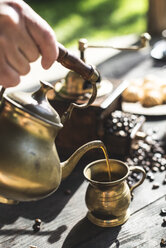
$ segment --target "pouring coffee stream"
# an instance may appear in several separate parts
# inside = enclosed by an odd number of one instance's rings
[[[111,164],[110,164],[108,155],[107,150],[104,144],[102,146],[101,144],[101,149],[102,149],[106,160],[106,164],[108,173],[108,178],[110,182],[111,180]]]

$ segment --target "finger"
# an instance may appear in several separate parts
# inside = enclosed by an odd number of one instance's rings
[[[59,52],[59,49],[57,45],[55,46],[56,41],[53,41],[53,44],[51,44],[49,43],[45,48],[44,45],[41,49],[42,58],[41,63],[44,69],[49,69],[56,60],[57,60]],[[50,48],[53,47],[53,49]],[[53,50],[54,48],[54,52]]]
[[[59,51],[56,40],[55,39],[51,39],[52,37],[49,38],[50,34],[47,33],[46,35],[47,37],[45,44],[43,43],[45,42],[41,43],[40,47],[42,58],[41,63],[43,67],[43,68],[47,69],[51,67],[53,63],[57,60],[59,52]]]
[[[17,71],[16,71],[6,62],[2,62],[4,63],[0,63],[0,85],[4,86],[5,88],[12,87],[16,86],[20,81],[20,77]]]
[[[4,86],[5,88],[10,87],[12,87],[16,85],[20,82],[20,78],[19,74],[8,62],[5,54],[5,50],[4,46],[0,46],[0,55],[1,53],[0,60],[0,84]],[[1,40],[0,40],[1,42],[3,41]]]
[[[39,48],[40,52],[42,56],[42,64],[43,68],[47,69],[57,60],[58,56],[58,48],[54,32],[53,31],[49,25],[40,17],[37,14],[37,21],[32,19],[26,18],[26,26],[28,30],[28,31]]]
[[[28,34],[26,29],[22,29],[25,31],[21,33],[21,37],[19,39],[18,46],[22,53],[26,57],[29,62],[33,62],[37,60],[39,58],[40,52],[37,46],[34,41],[29,34]]]
[[[29,62],[33,62],[38,59],[39,55],[39,50],[35,43],[31,37],[27,32],[27,30],[24,23],[22,15],[19,16],[19,15],[16,10],[15,10],[9,6],[4,5],[6,6],[0,6],[0,16],[1,20],[0,25],[0,33],[2,32],[0,39],[0,45],[4,46],[4,47],[8,46],[8,48],[9,53],[11,52],[12,56],[13,51],[12,49],[17,49],[13,46],[17,46],[22,52]],[[4,39],[6,36],[6,40],[4,45]],[[14,51],[16,55],[18,52]],[[15,59],[19,60],[17,57]],[[4,28],[5,26],[5,30],[4,32]],[[7,42],[10,44],[6,44]],[[11,49],[9,49],[9,48],[13,48]]]
[[[29,35],[34,42],[39,51],[42,56],[42,66],[46,69],[48,69],[58,57],[58,48],[54,32],[47,22],[40,17],[30,6],[23,1],[15,1],[15,0],[9,5],[12,5],[19,13],[20,20],[24,20],[25,27]],[[20,48],[25,54],[29,61],[33,59],[28,56],[35,53],[31,51],[30,47],[34,46],[30,46],[26,42],[23,47],[22,44]],[[25,52],[28,51],[27,53]],[[29,50],[28,49],[29,46]]]
[[[8,64],[21,75],[26,75],[30,70],[30,66],[29,62],[22,53],[22,51],[18,49],[18,48],[13,45],[9,46],[7,46],[7,51],[6,49],[5,54]]]

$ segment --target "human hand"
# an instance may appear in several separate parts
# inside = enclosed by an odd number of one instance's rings
[[[5,88],[15,86],[20,82],[20,75],[26,75],[30,70],[30,63],[38,59],[41,54],[42,57],[41,62],[44,69],[48,69],[57,59],[58,55],[58,47],[55,36],[54,32],[45,20],[42,19],[31,7],[21,0],[0,0],[0,85],[4,86]]]

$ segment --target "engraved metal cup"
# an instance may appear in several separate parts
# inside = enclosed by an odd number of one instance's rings
[[[129,206],[131,201],[131,197],[134,189],[143,183],[146,176],[145,171],[141,168],[137,166],[128,167],[124,162],[118,160],[110,159],[111,175],[111,181],[108,180],[108,172],[105,158],[93,162],[86,166],[84,170],[84,175],[86,179],[90,182],[87,189],[85,199],[88,210],[87,216],[90,221],[95,224],[102,227],[111,227],[120,225],[126,222],[130,215],[130,211]],[[126,180],[128,176],[131,171],[139,172],[143,173],[141,179],[130,188],[129,187]]]

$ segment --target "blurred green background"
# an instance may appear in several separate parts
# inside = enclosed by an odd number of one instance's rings
[[[92,42],[99,40],[99,41],[108,39],[109,38],[122,35],[133,34],[131,33],[139,34],[146,31],[147,25],[147,20],[148,0],[39,0],[30,0],[26,2],[42,17],[49,23],[54,30],[57,36],[57,40],[67,47],[77,46],[77,43],[80,38],[85,38]]]

